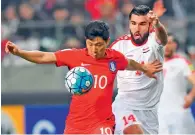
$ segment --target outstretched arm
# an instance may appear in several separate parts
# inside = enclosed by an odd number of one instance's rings
[[[141,64],[131,59],[128,60],[128,65],[126,69],[129,70],[137,70],[141,71],[147,75],[147,76],[151,78],[155,78],[156,80],[156,76],[154,74],[158,72],[162,71],[162,63],[160,63],[160,62],[156,60],[151,63],[145,64]]]
[[[52,64],[56,63],[56,57],[54,53],[50,52],[33,51],[28,51],[20,49],[18,46],[13,43],[9,41],[6,45],[5,51],[8,53],[12,53],[12,54],[20,57],[27,60],[28,61],[39,64],[49,64],[50,62],[50,64],[54,63]]]

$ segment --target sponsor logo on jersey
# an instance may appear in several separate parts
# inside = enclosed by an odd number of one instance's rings
[[[81,63],[81,66],[90,66],[92,64],[89,64]]]
[[[135,55],[131,54],[127,54],[126,57],[133,57]]]
[[[114,61],[110,61],[109,63],[109,67],[110,71],[115,72],[116,70],[116,62]]]
[[[146,53],[150,51],[150,48],[148,47],[144,48],[143,49],[143,53]]]

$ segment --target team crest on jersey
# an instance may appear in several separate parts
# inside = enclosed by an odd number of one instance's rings
[[[109,67],[110,71],[115,72],[116,70],[116,62],[114,61],[110,61],[109,63]]]

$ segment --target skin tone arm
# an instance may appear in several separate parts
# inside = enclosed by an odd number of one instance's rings
[[[162,63],[161,63],[158,61],[157,60],[152,62],[153,63],[145,64],[147,65],[140,64],[133,60],[129,59],[128,61],[128,65],[127,70],[137,70],[141,71],[147,75],[148,77],[157,79],[155,75],[154,74],[158,72],[162,71]]]
[[[6,45],[5,51],[8,53],[11,53],[24,59],[31,62],[39,64],[52,64],[56,63],[56,58],[54,54],[55,53],[49,52],[33,51],[26,51],[21,49],[13,43],[12,42],[8,42]]]
[[[159,40],[161,44],[165,46],[167,43],[168,39],[167,32],[163,24],[161,24],[161,21],[160,23],[158,16],[156,14],[155,15],[153,11],[150,11],[148,14],[149,21],[151,22],[155,29],[156,34],[156,38],[158,42]]]
[[[188,76],[188,80],[193,84],[193,87],[189,94],[185,96],[184,100],[185,100],[184,108],[186,109],[190,107],[193,102],[193,101],[195,97],[195,74],[190,74],[192,75]]]

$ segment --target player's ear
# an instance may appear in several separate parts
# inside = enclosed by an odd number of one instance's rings
[[[149,32],[152,32],[154,29],[152,23],[149,23]]]
[[[88,39],[84,40],[86,41],[86,45],[91,41]]]
[[[109,46],[110,40],[110,36],[106,42],[106,46]]]

